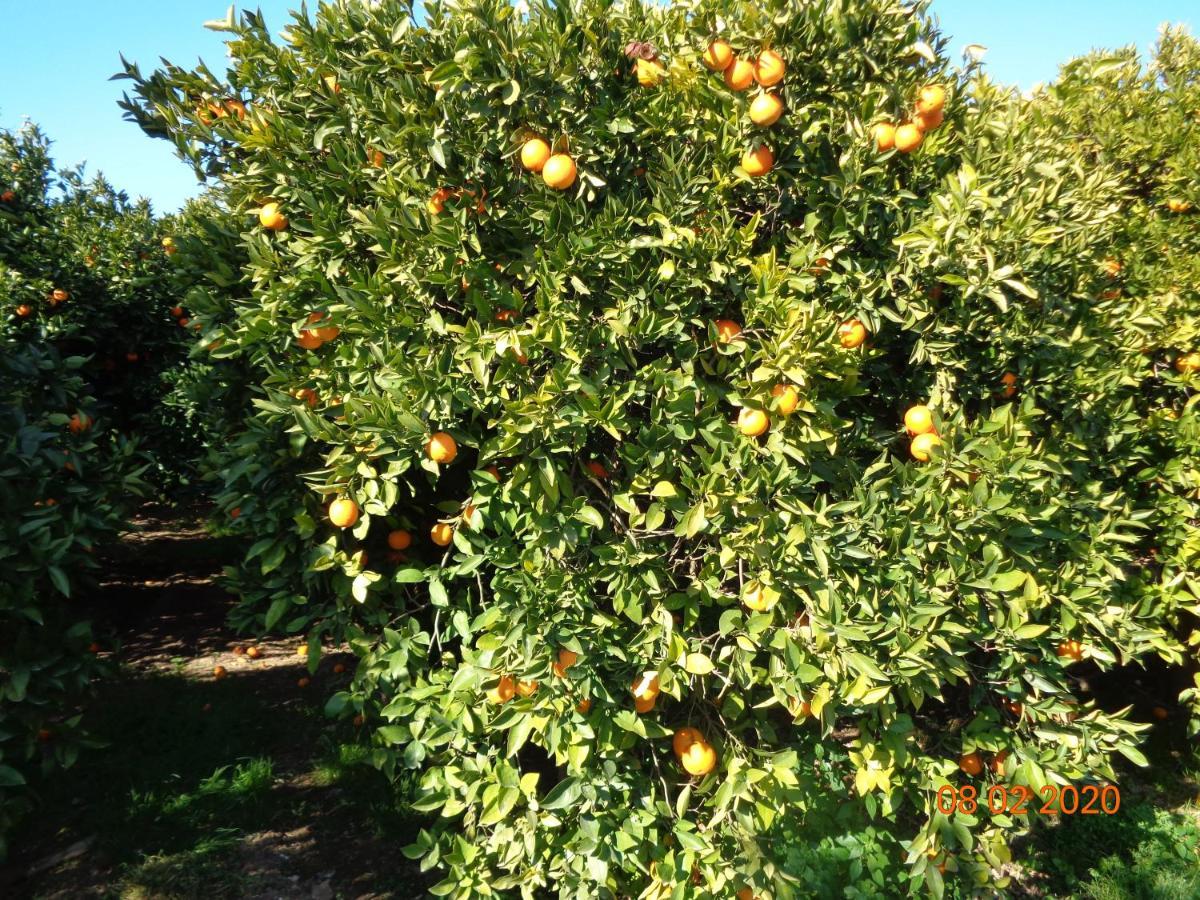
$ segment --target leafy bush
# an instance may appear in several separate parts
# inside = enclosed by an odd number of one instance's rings
[[[1187,572],[1186,527],[1198,517],[1189,468],[1163,478],[1196,431],[1195,374],[1166,369],[1189,344],[1166,346],[1151,259],[1132,259],[1137,192],[1125,167],[1069,133],[1087,83],[1025,100],[943,60],[943,43],[922,10],[888,0],[619,6],[594,0],[516,9],[501,0],[429,5],[419,25],[404,2],[322,5],[314,20],[298,15],[277,45],[257,14],[210,24],[230,32],[230,72],[126,69],[136,94],[124,105],[149,134],[171,138],[239,221],[245,267],[195,298],[217,395],[238,410],[214,459],[225,480],[219,504],[254,541],[230,582],[243,597],[240,623],[308,635],[314,661],[322,635],[350,636],[362,659],[353,691],[331,698],[330,711],[371,721],[374,763],[389,773],[422,771],[423,808],[443,815],[408,851],[446,872],[437,895],[684,896],[795,895],[819,879],[941,894],[945,879],[996,887],[1021,817],[939,813],[938,789],[1111,780],[1114,753],[1139,762],[1138,724],[1075,699],[1074,663],[1103,668],[1153,655],[1184,659],[1175,631],[1200,594]],[[718,35],[771,83],[774,50],[787,72],[771,89],[733,90],[702,58]],[[1194,336],[1195,279],[1170,311],[1180,341]],[[767,128],[748,121],[752,100],[775,92],[787,111]],[[925,131],[876,129],[912,116],[920,103]],[[1155,528],[1173,529],[1154,562]]]

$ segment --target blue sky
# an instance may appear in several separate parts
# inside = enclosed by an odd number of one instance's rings
[[[0,68],[0,126],[12,128],[27,116],[38,122],[55,142],[55,157],[62,166],[87,161],[89,171],[103,171],[114,184],[134,195],[148,195],[160,211],[173,211],[198,190],[190,169],[176,159],[168,142],[146,139],[135,126],[123,121],[116,103],[127,83],[106,80],[120,68],[119,53],[151,70],[161,55],[183,65],[203,57],[215,71],[222,71],[225,54],[220,34],[203,29],[203,21],[222,17],[229,3],[213,0],[0,0],[4,8],[0,31],[4,37]],[[1194,32],[1200,27],[1200,5],[1191,0],[934,0],[932,11],[950,37],[955,62],[962,47],[973,42],[989,47],[985,63],[995,79],[1026,87],[1052,78],[1060,62],[1091,49],[1134,43],[1144,51],[1153,43],[1160,22],[1188,22]],[[260,8],[275,33],[289,20],[287,13],[299,0],[264,0],[247,6]]]

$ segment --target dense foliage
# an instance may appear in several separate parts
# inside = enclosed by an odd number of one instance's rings
[[[212,460],[223,523],[255,538],[230,583],[242,595],[242,624],[307,634],[314,661],[324,637],[351,637],[362,658],[354,690],[331,699],[332,713],[364,716],[380,768],[423,772],[424,808],[441,816],[409,851],[445,872],[439,895],[677,896],[791,896],[831,876],[863,894],[1006,883],[1002,868],[1024,816],[939,812],[938,790],[1110,780],[1115,753],[1140,762],[1136,721],[1077,701],[1076,674],[1154,656],[1182,663],[1188,611],[1195,613],[1197,279],[1195,269],[1197,45],[1172,33],[1145,74],[1132,54],[1079,60],[1052,89],[1025,100],[947,61],[923,9],[892,0],[648,5],[587,0],[517,9],[501,0],[429,5],[418,26],[405,2],[323,4],[314,19],[298,16],[278,44],[256,14],[213,25],[231,32],[229,72],[127,69],[136,89],[126,111],[150,133],[171,138],[227,207],[179,238],[183,265],[214,272],[189,295],[208,368],[202,391],[226,414]]]

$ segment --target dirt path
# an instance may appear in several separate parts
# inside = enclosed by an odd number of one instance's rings
[[[250,642],[230,632],[225,621],[233,600],[217,583],[221,567],[237,555],[237,544],[208,537],[198,512],[147,507],[135,521],[135,528],[102,558],[104,574],[97,589],[82,601],[107,651],[120,665],[120,676],[102,684],[84,711],[84,726],[106,746],[84,750],[76,766],[38,786],[43,805],[14,843],[12,863],[0,873],[0,897],[65,900],[85,897],[158,898],[385,898],[414,896],[421,881],[399,850],[414,836],[414,821],[400,810],[388,784],[362,761],[365,754],[348,723],[330,721],[321,712],[326,699],[351,677],[354,656],[328,648],[314,674],[297,652],[298,636]],[[223,680],[212,677],[218,664],[229,672]]]

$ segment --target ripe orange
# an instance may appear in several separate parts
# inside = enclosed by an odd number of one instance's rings
[[[558,653],[557,659],[552,668],[555,675],[560,678],[565,678],[567,672],[578,660],[578,653],[565,648],[561,648]]]
[[[774,165],[775,161],[774,155],[770,148],[764,145],[759,146],[746,152],[742,157],[741,166],[746,173],[752,177],[760,177],[770,172]]]
[[[640,85],[644,87],[653,87],[660,83],[666,73],[665,69],[657,60],[638,59],[635,63],[635,73]]]
[[[1077,662],[1081,660],[1083,656],[1083,647],[1080,641],[1073,639],[1068,639],[1059,643],[1056,649],[1057,656],[1061,658],[1069,658]]]
[[[1000,394],[1005,398],[1010,398],[1017,393],[1017,378],[1016,374],[1010,371],[1003,374],[1001,378],[1001,383],[1003,387]]]
[[[1123,267],[1120,261],[1114,258],[1109,257],[1104,260],[1101,265],[1102,270],[1110,277],[1117,277],[1121,272]]]
[[[235,656],[242,656],[245,654],[245,650],[240,646],[235,646],[232,651]]]
[[[610,477],[608,470],[599,461],[590,461],[584,465],[588,471],[599,480],[604,480]]]
[[[491,465],[482,470],[488,472],[495,480],[500,481],[500,473],[497,466]]]
[[[576,711],[585,716],[590,711],[592,704],[591,698],[585,698],[579,702],[576,707]]]
[[[329,520],[335,527],[344,528],[353,526],[359,520],[359,507],[355,501],[343,498],[332,501],[328,509]]]
[[[12,190],[5,190],[0,196],[0,202],[11,203],[15,201],[16,195]]]
[[[49,298],[53,306],[66,301],[70,298],[70,294],[66,291],[61,289],[54,289],[51,293]]]
[[[784,77],[786,70],[785,60],[776,52],[771,50],[765,50],[759,56],[754,69],[754,77],[761,86],[770,87],[780,82]]]
[[[263,205],[259,213],[259,220],[262,227],[276,232],[284,230],[288,227],[288,219],[282,214],[279,202],[272,201]]]
[[[963,772],[972,777],[977,776],[983,772],[983,761],[981,755],[977,750],[967,754],[961,755],[958,762],[959,767]]]
[[[925,85],[919,92],[916,103],[916,112],[920,115],[926,115],[932,113],[940,113],[944,107],[946,96],[945,90],[939,85]]]
[[[577,170],[575,162],[569,155],[560,153],[551,156],[546,161],[541,172],[543,180],[548,187],[557,190],[565,190],[575,183],[577,175]]]
[[[340,334],[340,328],[336,326],[330,325],[311,330],[323,343],[331,341],[337,338]]]
[[[444,211],[444,202],[452,196],[452,192],[448,189],[443,187],[436,190],[429,200],[426,203],[426,209],[432,215],[438,215]]]
[[[1188,212],[1191,208],[1192,204],[1188,201],[1176,198],[1172,198],[1167,201],[1167,208],[1173,213],[1183,213]]]
[[[1004,770],[1004,765],[1010,753],[1008,750],[1002,750],[994,755],[989,762],[989,767],[992,772],[997,775],[1002,775]]]
[[[49,729],[43,728],[38,730],[36,737],[39,742],[46,743],[50,741],[53,737],[53,732]]]
[[[246,651],[246,656],[252,659],[259,659],[262,655],[261,650],[255,646],[250,646]]]
[[[29,305],[25,304],[21,304],[16,307],[15,313],[20,318],[25,318],[31,315],[33,311]]]
[[[771,396],[776,399],[776,408],[783,415],[787,416],[794,412],[798,405],[799,399],[798,393],[794,387],[790,385],[780,383],[775,385],[772,389]]]
[[[323,81],[327,89],[331,92],[336,94],[341,92],[341,87],[336,76],[331,74],[323,76]]]
[[[925,113],[919,113],[913,118],[913,123],[922,134],[935,130],[941,125],[944,120],[944,114],[940,111]]]
[[[138,352],[131,351],[126,353],[126,360],[131,363],[137,362],[140,358]]]
[[[923,132],[915,124],[907,123],[898,127],[895,132],[894,141],[896,149],[903,154],[908,154],[919,148],[924,138]]]
[[[516,691],[519,696],[526,698],[531,697],[537,690],[539,685],[537,681],[533,680],[529,681],[518,681],[516,687]]]
[[[733,52],[731,47],[726,41],[718,39],[709,44],[702,56],[703,64],[712,71],[723,72],[728,68],[733,60]]]
[[[233,507],[229,512],[229,516],[231,520],[235,520],[240,517],[241,513],[240,507]]]
[[[757,437],[769,429],[770,425],[769,417],[762,410],[743,408],[739,413],[737,421],[737,427],[740,433],[748,437]]]
[[[724,68],[724,80],[727,87],[734,91],[743,91],[750,87],[754,80],[755,71],[753,65],[745,59],[735,58]]]
[[[70,432],[77,435],[88,431],[92,426],[93,420],[89,415],[80,413],[75,413],[70,418],[68,427]]]
[[[1011,715],[1017,718],[1021,717],[1023,713],[1023,704],[1017,701],[1007,700],[1002,701],[1002,707]]]
[[[928,406],[920,404],[909,408],[904,415],[904,422],[908,434],[914,436],[935,431],[933,416]]]
[[[715,749],[703,739],[699,739],[690,744],[680,758],[681,765],[691,775],[701,777],[712,771],[716,764],[717,760]]]
[[[638,713],[645,713],[650,711],[654,708],[660,689],[660,683],[657,674],[649,677],[642,675],[634,679],[631,688],[634,696],[635,708]]]
[[[187,317],[183,317],[178,320],[179,327],[187,327],[191,320]]]
[[[532,172],[540,173],[551,155],[551,149],[548,143],[540,138],[532,138],[525,141],[521,148],[520,155],[521,162],[525,169]]]
[[[1169,712],[1164,706],[1155,706],[1152,711],[1154,717],[1159,720],[1167,720],[1169,717]]]
[[[1174,366],[1179,373],[1184,374],[1191,374],[1200,371],[1200,352],[1193,351],[1179,356],[1175,359]]]
[[[738,890],[735,896],[737,900],[755,900],[755,896],[752,889],[749,886],[745,886]]]
[[[456,458],[458,451],[456,440],[449,434],[444,432],[435,432],[426,443],[426,455],[433,461],[440,464],[449,464]]]
[[[742,330],[741,326],[736,322],[726,319],[721,319],[714,322],[717,333],[717,344],[729,344],[739,336]]]
[[[748,112],[751,121],[761,127],[768,127],[774,124],[782,115],[785,110],[785,105],[777,93],[767,92],[761,94],[754,99],[750,105]]]
[[[888,122],[881,122],[876,124],[872,128],[872,136],[876,145],[877,151],[881,153],[891,150],[895,147],[896,127],[892,124]]]
[[[96,654],[100,653],[102,649],[101,645],[97,642],[92,642],[88,648],[89,652]]]
[[[703,740],[703,734],[697,729],[689,726],[685,726],[676,730],[673,737],[673,749],[676,755],[681,757],[692,743]]]
[[[854,349],[862,345],[865,341],[868,333],[864,324],[859,319],[850,319],[840,325],[838,331],[839,341],[844,348]]]
[[[942,439],[935,433],[922,433],[914,437],[910,445],[910,453],[917,461],[926,462],[931,459],[934,448],[944,445]]]
[[[228,674],[226,668],[219,665],[214,667],[213,674],[214,679],[219,680],[225,678]]]
[[[778,598],[770,595],[762,584],[756,581],[751,581],[744,587],[741,597],[743,604],[748,608],[756,612],[767,612],[778,602]]]
[[[431,539],[436,545],[444,547],[449,546],[453,539],[454,529],[449,523],[437,523],[430,530]]]
[[[297,682],[297,686],[302,689],[309,687],[310,683],[310,679],[307,677],[301,677]]]
[[[178,318],[182,316],[184,312],[183,308],[180,306],[175,306],[170,309],[170,313],[173,317]]]
[[[394,550],[403,550],[411,546],[412,540],[411,534],[405,530],[401,529],[397,529],[390,532],[387,539],[388,546]]]
[[[225,108],[228,113],[235,115],[239,121],[244,121],[247,110],[245,104],[241,99],[230,99],[225,101]]]
[[[489,701],[495,704],[504,704],[514,696],[516,692],[516,683],[514,678],[510,675],[502,675],[496,686],[489,690],[487,694]]]
[[[368,148],[368,158],[372,167],[377,168],[383,168],[385,164],[386,160],[385,154],[381,150],[374,148]]]

